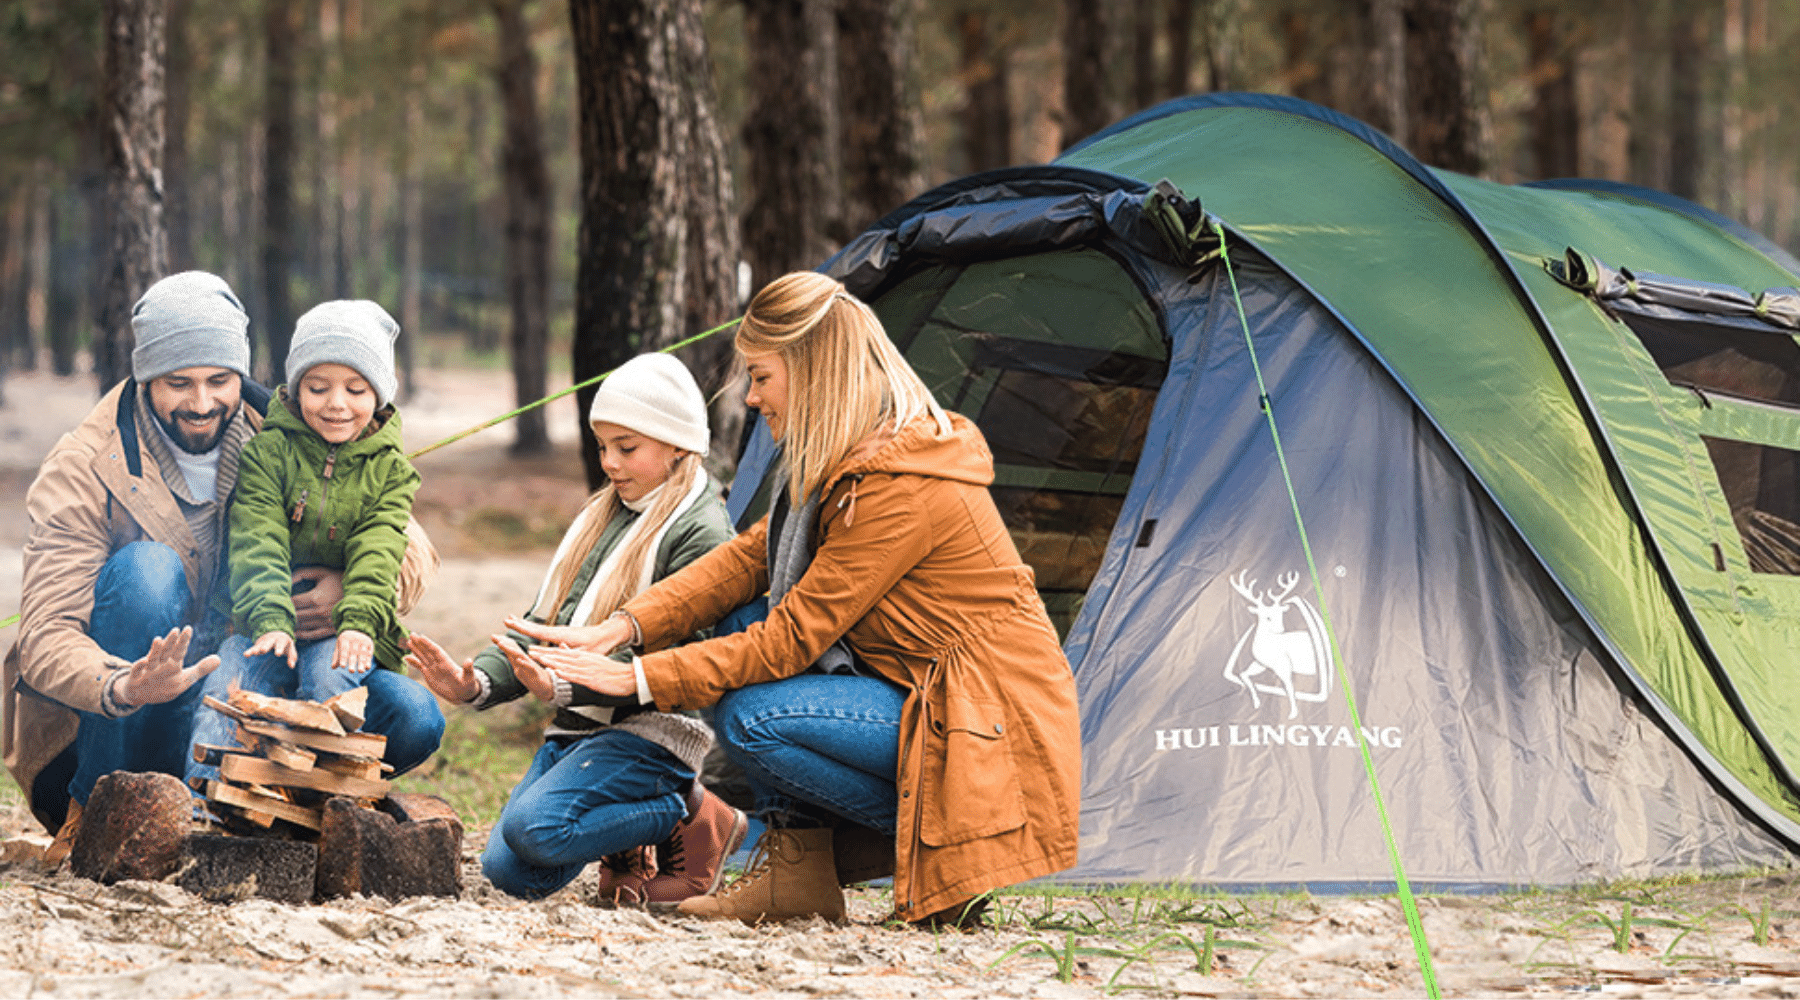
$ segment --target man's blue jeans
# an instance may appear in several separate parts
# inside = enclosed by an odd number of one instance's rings
[[[726,755],[743,769],[754,790],[756,815],[770,826],[816,825],[823,819],[814,807],[820,807],[876,831],[895,833],[897,801],[896,780],[901,712],[907,692],[883,679],[842,674],[805,673],[789,678],[727,692],[713,709],[712,722]],[[767,615],[766,601],[761,598],[721,620],[714,633],[728,635]]]
[[[630,733],[608,728],[588,737],[547,739],[512,792],[481,856],[484,874],[498,889],[529,900],[547,896],[573,881],[587,864],[605,856],[666,839],[686,813],[686,791],[696,775],[663,747]]]
[[[332,667],[336,638],[298,643],[297,665],[290,669],[284,657],[268,654],[250,658],[243,655],[255,639],[233,635],[220,646],[221,666],[195,687],[219,701],[226,701],[233,681],[245,690],[270,696],[323,701],[360,685],[369,689],[363,730],[387,736],[385,759],[400,775],[419,765],[438,748],[446,721],[434,696],[423,685],[395,671],[377,667],[359,675]],[[202,706],[193,711],[193,742],[226,747],[235,745],[235,722],[213,709]],[[217,768],[194,762],[190,755],[185,767],[188,778],[217,779]]]
[[[181,558],[172,548],[159,542],[138,541],[122,547],[105,562],[96,582],[94,604],[87,633],[105,652],[133,662],[148,653],[150,642],[189,621],[191,599]],[[67,792],[75,802],[85,805],[98,778],[114,771],[162,772],[181,777],[190,754],[192,720],[202,685],[196,684],[182,695],[164,704],[144,706],[116,720],[97,713],[82,712],[75,746],[77,763]],[[190,665],[212,652],[198,628],[185,658]]]

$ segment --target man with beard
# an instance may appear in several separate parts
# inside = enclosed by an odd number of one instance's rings
[[[24,551],[20,632],[4,663],[3,732],[5,762],[45,829],[59,831],[45,862],[60,863],[79,829],[81,812],[98,777],[116,770],[183,774],[201,679],[220,663],[214,652],[229,630],[230,597],[222,560],[227,544],[226,506],[235,485],[241,448],[258,430],[270,393],[249,379],[248,316],[224,280],[205,272],[184,272],[156,282],[133,307],[133,376],[108,392],[84,420],[51,449],[26,497],[31,529]],[[306,568],[295,573],[299,637],[334,635],[330,609],[342,593],[341,573]],[[401,608],[415,600],[436,557],[421,534],[409,528],[410,544],[401,575]]]

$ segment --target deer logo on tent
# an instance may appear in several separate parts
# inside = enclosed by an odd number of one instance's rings
[[[1289,701],[1288,719],[1296,717],[1299,702],[1323,702],[1329,695],[1331,674],[1324,624],[1317,610],[1307,601],[1291,594],[1300,579],[1299,573],[1284,573],[1277,581],[1277,589],[1259,593],[1254,578],[1246,584],[1247,569],[1229,580],[1233,589],[1250,603],[1246,606],[1257,621],[1239,638],[1225,667],[1223,677],[1247,690],[1254,706],[1261,708],[1261,694],[1281,695]],[[1298,612],[1304,627],[1299,630],[1286,630],[1284,620],[1290,607]],[[1296,678],[1317,678],[1316,687],[1310,690],[1296,689]],[[1274,682],[1258,679],[1264,674],[1270,675]],[[1247,646],[1249,657],[1240,670]]]

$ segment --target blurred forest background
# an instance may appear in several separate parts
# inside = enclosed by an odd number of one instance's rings
[[[1337,108],[1388,132],[1429,164],[1507,182],[1574,175],[1630,181],[1686,196],[1800,250],[1800,121],[1782,113],[1800,75],[1788,53],[1800,0],[1598,0],[1584,5],[1528,0],[281,0],[0,0],[0,393],[8,369],[91,370],[98,391],[129,372],[129,305],[155,277],[193,267],[221,273],[241,295],[253,320],[258,372],[273,377],[295,315],[327,297],[373,297],[402,320],[402,368],[445,357],[509,366],[525,401],[732,318],[752,288],[788,269],[814,267],[846,240],[926,187],[981,169],[1051,160],[1062,148],[1130,113],[1177,95],[1221,89],[1292,94]],[[728,339],[721,336],[683,355],[715,387],[727,376]],[[541,413],[518,422],[515,450],[530,453],[548,446]],[[730,393],[718,402],[720,458],[736,443]]]

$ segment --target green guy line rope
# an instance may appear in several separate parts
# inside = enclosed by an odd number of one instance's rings
[[[1347,704],[1371,791],[1374,799],[1404,912],[1428,996],[1434,1000],[1441,996],[1426,936],[1393,834],[1366,737],[1363,733],[1360,717],[1336,636],[1277,427],[1273,404],[1263,377],[1226,244],[1225,226],[1215,218],[1214,226],[1218,234],[1220,252],[1255,375],[1261,408],[1265,415],[1313,584],[1321,617],[1329,642],[1334,667]]]
[[[613,369],[513,410],[431,444],[409,454],[408,458],[416,458],[461,440],[600,381],[611,374]],[[739,316],[712,328],[661,349],[661,353],[671,352],[705,339],[725,330],[740,322],[743,317]],[[0,630],[13,625],[20,621],[20,615],[16,613],[0,622]]]

